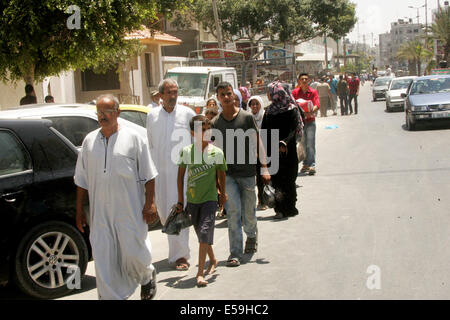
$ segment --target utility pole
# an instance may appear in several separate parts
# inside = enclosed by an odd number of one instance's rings
[[[326,62],[325,70],[329,69],[328,68],[328,55],[327,40],[327,35],[325,31],[324,37],[325,51],[325,64]]]
[[[212,0],[212,5],[213,11],[216,27],[217,36],[219,51],[221,59],[225,59],[223,48],[222,35],[222,33],[217,10],[216,0]]]

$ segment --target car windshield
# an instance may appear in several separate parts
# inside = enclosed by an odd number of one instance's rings
[[[421,94],[442,93],[446,92],[450,92],[450,76],[445,78],[434,78],[417,80],[412,86],[410,93],[412,95]]]
[[[185,73],[168,73],[167,78],[173,79],[177,81],[179,88],[178,96],[200,96],[205,97],[207,79],[208,75],[207,74]]]
[[[390,90],[395,90],[404,89],[408,88],[408,87],[412,81],[412,79],[400,79],[398,80],[393,80]]]
[[[375,81],[374,86],[379,86],[388,85],[389,83],[392,79],[390,78],[377,78]]]

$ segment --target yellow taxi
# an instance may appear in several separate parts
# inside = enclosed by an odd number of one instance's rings
[[[120,117],[139,125],[145,128],[146,126],[147,114],[151,108],[151,107],[146,106],[142,105],[126,104],[120,104],[119,108],[121,109]]]

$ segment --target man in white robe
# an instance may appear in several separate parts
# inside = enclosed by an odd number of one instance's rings
[[[148,140],[150,151],[153,156],[154,162],[158,171],[158,175],[155,180],[155,200],[158,213],[162,224],[166,224],[165,223],[172,207],[177,204],[178,199],[177,192],[177,177],[178,169],[177,162],[181,149],[191,143],[191,138],[189,124],[192,117],[196,115],[194,111],[188,107],[177,104],[178,90],[178,85],[176,81],[171,79],[164,79],[159,86],[159,91],[161,95],[161,105],[150,110],[147,117],[147,124]],[[189,265],[187,260],[190,258],[189,241],[189,227],[181,230],[180,235],[168,235],[169,250],[168,261],[171,264],[176,263],[176,270],[187,270]]]
[[[156,293],[156,273],[152,264],[151,244],[148,235],[147,223],[157,218],[154,202],[154,185],[157,172],[149,152],[146,139],[130,128],[120,127],[117,122],[120,113],[118,100],[113,95],[102,95],[97,101],[97,111],[100,128],[90,133],[85,137],[77,162],[74,179],[77,186],[77,227],[83,233],[87,221],[83,208],[85,197],[89,195],[90,213],[89,218],[90,238],[95,266],[98,295],[99,299],[127,299],[133,294],[139,284],[141,285],[141,299],[150,300]]]

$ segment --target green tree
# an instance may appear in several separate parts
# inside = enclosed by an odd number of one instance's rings
[[[327,33],[336,37],[340,37],[348,33],[356,23],[355,10],[355,5],[347,0],[253,0],[219,0],[217,3],[218,13],[224,40],[229,42],[241,39],[248,39],[252,46],[256,46],[262,39],[270,39],[279,43],[297,44]],[[204,29],[216,36],[216,27],[214,22],[211,1],[205,0],[193,0],[189,7],[190,15],[178,14],[174,22],[180,28],[186,27],[191,19],[199,23]]]
[[[442,45],[444,50],[444,60],[448,61],[449,57],[450,47],[450,8],[448,7],[442,8],[435,13],[435,17],[434,22],[431,27],[432,34],[433,38],[437,39]]]
[[[423,62],[427,63],[431,60],[433,56],[433,52],[426,48],[423,42],[419,40],[413,40],[402,45],[397,52],[396,56],[397,58],[406,60],[411,63],[414,63],[417,67],[417,75],[421,75],[421,66]]]
[[[78,68],[82,69],[91,68],[97,71],[103,71],[124,60],[131,54],[139,50],[140,46],[138,41],[125,39],[126,34],[137,29],[144,25],[152,29],[158,29],[158,17],[162,15],[170,15],[173,10],[181,8],[190,0],[155,0],[151,1],[137,0],[132,1],[116,0],[42,0],[38,1],[28,0],[1,0],[0,5],[0,81],[15,81],[23,79],[28,83],[41,80],[47,76],[56,75],[63,71]],[[68,12],[68,8],[75,4],[79,10],[80,23],[78,28],[69,28],[67,22],[72,19],[76,11]]]

